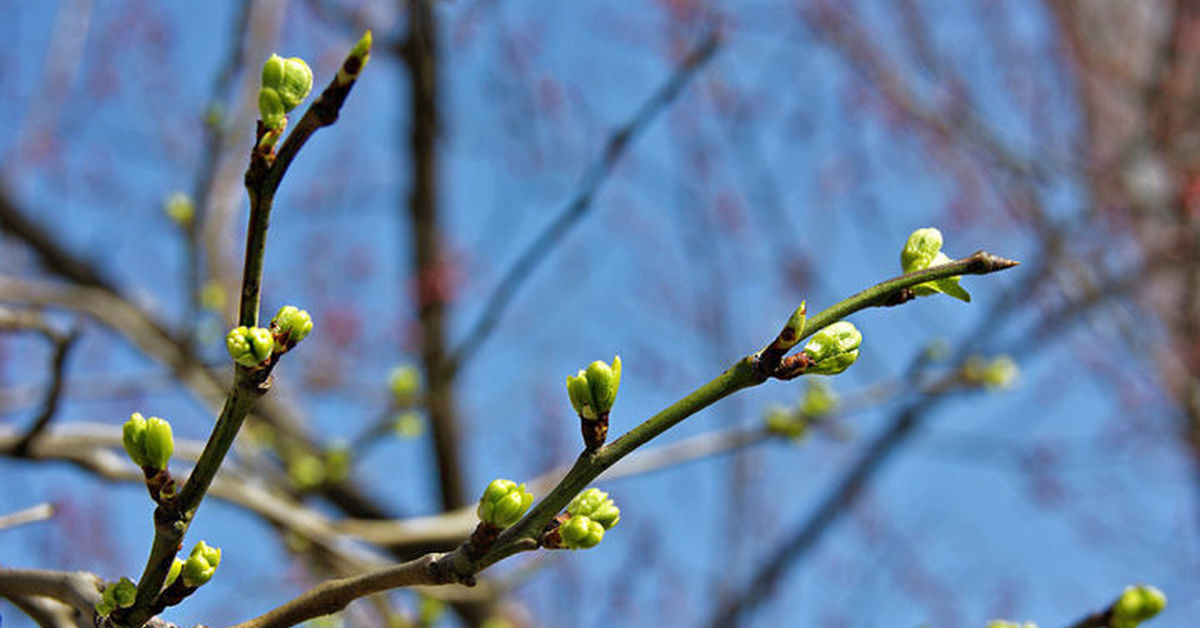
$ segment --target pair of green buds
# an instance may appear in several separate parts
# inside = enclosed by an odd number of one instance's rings
[[[164,589],[171,586],[181,575],[185,586],[193,589],[207,583],[213,576],[221,558],[221,550],[207,545],[204,541],[200,541],[194,547],[187,560],[174,559],[164,583]],[[99,616],[107,616],[119,608],[128,608],[134,604],[137,592],[137,586],[130,579],[123,577],[118,581],[108,584],[102,592],[101,599],[94,607]]]
[[[273,353],[285,353],[306,337],[313,328],[313,321],[308,312],[289,305],[281,308],[273,319],[270,328],[240,326],[230,330],[226,338],[226,346],[231,357],[239,364],[252,368],[260,366],[270,358]]]
[[[157,417],[144,418],[140,413],[134,412],[123,426],[122,433],[122,444],[128,455],[140,468],[161,471],[166,469],[174,447],[172,429],[168,421]]]
[[[574,376],[568,376],[566,382],[569,399],[577,414],[584,420],[594,421],[609,414],[615,401],[621,379],[621,361],[619,356],[615,356],[611,366],[600,360],[592,362],[586,369],[582,369]]]
[[[558,527],[557,531],[564,547],[572,549],[581,549],[593,547],[601,541],[606,531],[616,525],[620,518],[620,511],[607,493],[590,487],[575,497],[567,507],[567,517]],[[520,521],[533,503],[533,495],[526,490],[525,485],[504,479],[495,479],[488,485],[479,501],[476,512],[481,522],[502,530]]]

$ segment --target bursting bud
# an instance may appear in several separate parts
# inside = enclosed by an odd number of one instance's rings
[[[1162,591],[1152,586],[1140,585],[1127,587],[1119,599],[1112,605],[1112,628],[1134,628],[1142,622],[1155,616],[1165,608],[1166,598]]]
[[[237,363],[249,367],[255,367],[270,358],[274,345],[274,340],[270,331],[264,328],[239,326],[231,330],[226,337],[227,348],[230,355]]]
[[[916,230],[910,236],[901,253],[901,264],[903,272],[910,273],[951,261],[949,257],[941,251],[943,240],[940,230],[931,227]],[[965,302],[970,302],[970,294],[959,285],[960,276],[923,283],[913,287],[913,293],[918,296],[926,296],[938,293],[944,293]]]
[[[576,516],[584,516],[602,525],[605,530],[610,529],[618,523],[620,516],[620,511],[609,497],[607,493],[595,488],[588,488],[575,497],[566,508],[569,515]]]
[[[219,548],[208,546],[204,541],[200,541],[195,546],[181,568],[181,573],[185,585],[189,587],[198,587],[208,582],[213,576],[221,558],[221,552]]]
[[[577,515],[571,517],[559,526],[558,532],[564,546],[570,549],[587,549],[599,544],[604,535],[605,529],[602,524],[584,515]]]
[[[150,466],[145,455],[145,443],[146,421],[140,413],[134,412],[123,426],[122,439],[123,447],[133,462],[140,467]]]
[[[261,78],[262,84],[259,94],[259,102],[260,116],[266,128],[273,130],[282,130],[286,120],[286,115],[303,101],[311,91],[313,80],[312,72],[303,59],[296,57],[285,59],[273,54],[263,65]]]
[[[533,495],[527,491],[524,484],[518,484],[512,481],[503,479],[496,479],[489,484],[480,499],[477,508],[477,514],[481,522],[503,529],[508,527],[520,520],[524,514],[533,503]]]
[[[841,373],[857,360],[862,339],[861,334],[852,323],[845,321],[838,321],[820,330],[808,342],[803,350],[809,357],[812,363],[805,371],[809,374],[831,375]]]
[[[621,359],[616,355],[611,366],[599,360],[593,362],[584,370],[580,370],[576,376],[568,376],[567,381],[568,396],[577,414],[585,420],[595,420],[611,411],[619,387],[621,372]]]
[[[166,469],[174,447],[172,428],[166,420],[156,417],[151,417],[145,421],[144,447],[146,466],[161,470]]]
[[[280,333],[286,335],[284,346],[276,345],[276,349],[281,351],[303,340],[311,331],[313,327],[312,319],[308,312],[289,305],[281,308],[272,321],[272,325]]]

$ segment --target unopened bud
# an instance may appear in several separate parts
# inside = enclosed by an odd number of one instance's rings
[[[525,489],[525,485],[502,479],[496,479],[489,484],[480,499],[477,508],[477,515],[482,522],[504,529],[519,521],[524,514],[533,503],[533,496]]]

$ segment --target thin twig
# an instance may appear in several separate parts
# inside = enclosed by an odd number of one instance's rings
[[[53,505],[49,503],[42,503],[37,505],[5,515],[0,515],[0,531],[48,519],[54,515],[55,509]]]
[[[553,220],[518,257],[486,299],[481,313],[452,352],[446,367],[455,373],[474,355],[499,322],[520,287],[539,265],[548,260],[549,254],[587,213],[600,187],[606,180],[617,162],[632,144],[634,140],[660,112],[673,102],[699,70],[713,57],[721,41],[719,31],[713,29],[680,63],[668,80],[646,100],[631,118],[611,134],[601,154],[587,169],[574,196]]]

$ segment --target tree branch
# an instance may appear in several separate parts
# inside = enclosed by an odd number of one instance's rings
[[[518,257],[486,299],[482,312],[452,352],[447,365],[453,373],[474,356],[499,322],[520,287],[540,264],[549,259],[549,254],[587,213],[597,192],[616,164],[637,137],[659,113],[675,100],[689,82],[714,55],[721,41],[719,31],[713,29],[681,62],[669,79],[644,102],[630,119],[612,133],[599,157],[586,169],[575,195],[553,220]]]

